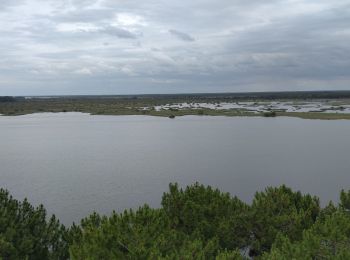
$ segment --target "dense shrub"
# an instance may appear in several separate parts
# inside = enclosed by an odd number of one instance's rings
[[[276,117],[277,115],[278,114],[274,111],[270,111],[268,112],[264,112],[263,115],[265,117]]]
[[[54,216],[47,220],[45,209],[41,206],[35,208],[26,201],[20,202],[12,198],[6,190],[0,190],[0,259],[215,259],[219,260],[230,259],[244,259],[247,251],[257,259],[350,259],[350,192],[341,191],[339,206],[330,203],[321,210],[318,198],[292,191],[285,186],[269,188],[262,192],[257,192],[251,205],[246,204],[238,199],[218,190],[197,183],[182,189],[176,184],[170,184],[168,192],[163,195],[161,208],[153,209],[146,205],[136,210],[128,210],[121,213],[114,212],[108,217],[94,213],[82,220],[79,225],[74,225],[68,229],[64,228]]]
[[[340,210],[327,217],[323,220],[319,220],[308,230],[304,231],[303,236],[301,241],[293,242],[285,236],[280,233],[272,247],[271,252],[264,255],[263,259],[350,259],[350,215],[342,210]]]
[[[253,237],[251,255],[258,255],[265,251],[269,251],[273,243],[277,234],[280,233],[285,235],[293,241],[301,239],[303,230],[312,226],[320,212],[319,200],[315,197],[311,197],[310,195],[303,195],[299,192],[295,192],[283,185],[278,188],[268,188],[263,192],[256,192],[251,209],[251,220]]]
[[[66,231],[64,227],[60,225],[58,220],[53,215],[48,221],[46,218],[46,211],[42,205],[36,208],[29,204],[27,200],[19,202],[11,197],[7,191],[0,189],[0,257],[4,259],[66,259],[68,256],[68,246],[65,240]]]
[[[202,240],[207,241],[215,237],[219,239],[220,247],[229,249],[242,248],[247,246],[250,235],[249,231],[248,214],[249,207],[237,198],[233,198],[227,193],[221,193],[218,189],[214,189],[197,184],[189,186],[184,190],[178,188],[177,184],[170,184],[169,188],[170,192],[164,194],[162,200],[162,206],[173,228],[189,235],[196,236]]]

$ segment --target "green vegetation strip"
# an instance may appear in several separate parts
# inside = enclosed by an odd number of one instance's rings
[[[244,259],[249,255],[257,259],[350,259],[350,192],[341,191],[339,206],[330,202],[327,207],[321,208],[317,197],[302,194],[284,186],[275,188],[271,187],[262,192],[257,192],[251,204],[247,204],[227,193],[197,183],[184,189],[179,188],[177,184],[169,184],[169,191],[163,194],[161,208],[155,209],[145,205],[136,210],[128,210],[121,213],[114,212],[108,217],[95,213],[83,219],[79,225],[74,224],[70,227],[65,227],[53,216],[48,219],[43,205],[35,208],[26,200],[20,202],[12,198],[6,190],[0,190],[0,259],[7,259],[210,259]]]
[[[60,112],[81,112],[96,115],[143,115],[158,116],[174,118],[178,116],[195,115],[220,116],[256,116],[271,117],[282,116],[295,117],[307,119],[322,119],[326,120],[345,119],[350,119],[350,114],[342,113],[308,112],[293,112],[273,111],[261,113],[255,113],[251,111],[243,109],[221,109],[199,108],[163,109],[158,111],[153,108],[156,106],[160,106],[183,103],[195,103],[206,102],[214,105],[223,102],[234,102],[236,99],[220,98],[189,97],[175,96],[171,98],[154,97],[134,98],[117,98],[113,97],[107,98],[84,98],[80,97],[74,98],[54,98],[42,99],[38,98],[30,99],[11,99],[7,98],[0,102],[0,114],[7,116],[12,116],[36,113],[51,112],[55,113]],[[350,104],[350,100],[342,100],[343,103]],[[254,102],[257,100],[249,100]]]

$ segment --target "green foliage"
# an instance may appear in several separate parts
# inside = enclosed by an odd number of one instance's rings
[[[345,192],[343,189],[340,194],[340,207],[341,207],[346,210],[350,211],[350,191]]]
[[[218,189],[214,189],[197,184],[187,187],[185,190],[179,189],[177,184],[170,184],[169,188],[170,192],[164,194],[162,200],[162,205],[165,212],[168,217],[172,227],[187,234],[207,241],[216,236],[219,240],[220,247],[230,249],[242,248],[248,245],[250,235],[248,219],[249,207],[237,198],[233,198],[227,193],[221,193]]]
[[[116,259],[120,258],[129,259],[180,259],[214,259],[223,249],[234,249],[248,245],[249,232],[246,219],[249,207],[236,198],[231,198],[228,194],[197,184],[189,187],[184,191],[179,189],[176,184],[171,184],[169,193],[163,194],[162,209],[151,209],[147,205],[135,211],[130,210],[120,214],[113,213],[111,217],[101,217],[96,213],[83,220],[80,228],[75,226],[75,232],[72,231],[73,243],[70,249],[72,259]],[[228,253],[233,256],[237,253]]]
[[[265,251],[269,251],[278,233],[284,234],[293,241],[298,240],[301,238],[303,230],[312,226],[316,219],[320,211],[319,201],[316,197],[312,197],[309,195],[303,195],[299,192],[295,192],[283,185],[278,188],[268,188],[263,192],[257,192],[253,201],[251,212],[251,221],[253,226],[252,230],[253,238],[251,250],[251,255],[259,255]]]
[[[165,256],[161,256],[160,254],[156,254],[152,255],[150,259],[184,259],[188,260],[195,259],[214,259],[217,253],[218,249],[218,243],[216,239],[213,239],[206,243],[200,240],[186,240],[178,249],[178,250],[171,252],[169,255]]]
[[[230,251],[226,251],[228,250],[221,252],[217,255],[215,259],[218,260],[243,260],[247,258],[243,257],[239,251],[240,250]]]
[[[264,112],[263,115],[265,117],[276,117],[277,115],[278,114],[274,111],[270,111],[268,112]]]
[[[81,222],[81,227],[75,230],[73,236],[73,243],[70,249],[72,259],[134,259],[147,258],[152,252],[151,247],[163,246],[159,250],[167,247],[171,248],[176,246],[176,244],[171,244],[171,240],[177,237],[177,234],[169,232],[167,222],[163,215],[162,211],[149,208],[148,206],[143,206],[136,211],[130,210],[121,214],[113,213],[111,217],[101,217],[95,213]],[[166,240],[166,235],[169,235],[169,240]]]
[[[210,259],[214,257],[219,249],[218,242],[215,238],[209,241],[205,242],[198,239],[193,239],[181,232],[171,229],[168,220],[161,209],[151,209],[146,205],[134,212],[133,210],[126,211],[122,214],[113,213],[110,218],[102,217],[95,213],[82,221],[81,227],[74,231],[74,235],[73,243],[70,249],[71,259],[180,259]]]
[[[321,210],[318,217],[318,220],[323,220],[328,216],[332,215],[334,213],[338,210],[336,206],[334,205],[332,201],[330,201],[328,205],[322,209]]]
[[[204,115],[204,110],[200,109],[201,110],[197,110],[197,114],[200,115]]]
[[[65,240],[65,236],[66,232],[64,227],[60,225],[58,220],[53,215],[47,222],[46,217],[46,211],[42,205],[36,208],[32,207],[26,199],[22,202],[19,202],[11,197],[7,191],[0,189],[0,257],[4,259],[66,259],[68,246]]]
[[[80,225],[73,225],[69,230],[65,229],[54,216],[47,220],[45,209],[41,206],[35,208],[26,201],[19,202],[11,197],[7,191],[0,190],[0,259],[135,259],[161,259],[165,260],[192,259],[240,260],[245,258],[241,252],[250,250],[251,255],[259,259],[350,259],[350,214],[349,210],[350,192],[341,191],[340,204],[336,206],[330,202],[325,208],[320,209],[318,198],[295,192],[285,186],[274,188],[268,188],[263,192],[256,193],[252,205],[248,206],[237,198],[197,183],[182,189],[176,184],[170,184],[169,191],[163,195],[161,208],[153,209],[146,205],[136,210],[129,210],[119,214],[114,212],[108,217],[94,213],[81,221]]]
[[[341,211],[337,211],[323,220],[318,220],[311,229],[304,232],[302,240],[294,243],[285,236],[279,235],[274,244],[270,253],[263,256],[263,259],[350,259],[350,217],[348,214]]]

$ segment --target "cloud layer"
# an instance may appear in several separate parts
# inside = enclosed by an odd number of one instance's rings
[[[113,0],[21,0],[17,1],[1,0],[0,5],[0,95],[103,94],[204,92],[294,90],[350,89],[350,0],[329,1],[323,0],[220,0],[169,1]]]

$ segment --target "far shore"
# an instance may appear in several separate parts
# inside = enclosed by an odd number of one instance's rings
[[[350,119],[350,92],[338,92],[294,92],[272,93],[251,93],[239,94],[235,93],[197,94],[149,95],[127,96],[73,96],[41,97],[6,97],[0,100],[0,115],[7,116],[14,116],[38,113],[53,112],[51,113],[66,112],[78,112],[87,113],[93,115],[142,115],[168,117],[172,119],[181,116],[191,115],[204,116],[253,117],[295,117],[305,119],[336,120],[339,119]]]
[[[146,116],[167,117],[172,119],[177,117],[186,116],[215,116],[238,117],[291,117],[305,119],[332,120],[350,120],[350,114],[340,113],[330,113],[308,112],[276,112],[271,116],[265,113],[241,112],[232,111],[226,110],[211,110],[213,109],[201,110],[200,114],[198,111],[193,109],[177,111],[147,111],[146,113],[142,112],[134,111],[124,111],[104,112],[104,113],[93,111],[70,110],[62,111],[57,110],[37,111],[22,111],[18,113],[0,114],[0,116],[7,117],[16,116],[20,116],[33,114],[46,113],[68,113],[75,112],[84,114],[95,115],[125,116],[129,116],[136,115]]]

